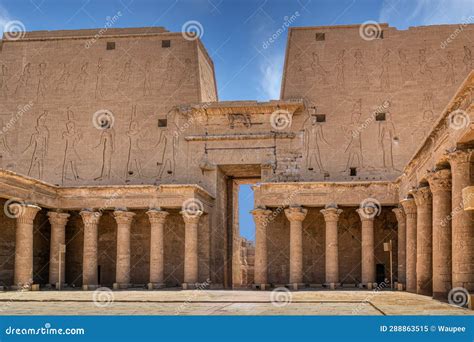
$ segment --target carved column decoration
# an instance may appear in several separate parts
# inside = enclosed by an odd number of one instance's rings
[[[302,286],[303,280],[303,250],[302,245],[303,241],[302,222],[307,214],[308,210],[298,206],[295,206],[285,209],[285,214],[290,223],[290,276],[289,283],[296,289],[300,286]]]
[[[84,240],[83,263],[83,290],[95,290],[98,286],[98,268],[97,270],[98,262],[98,224],[102,214],[103,213],[89,210],[83,210],[80,212],[84,225]]]
[[[361,228],[362,244],[362,252],[361,250],[362,258],[361,262],[362,274],[362,284],[367,286],[370,290],[373,284],[376,280],[375,273],[375,265],[374,242],[374,220],[376,213],[377,208],[369,207],[364,207],[356,210],[360,217],[362,224]]]
[[[251,211],[254,219],[256,228],[255,247],[254,277],[254,282],[256,286],[260,286],[263,291],[267,285],[267,266],[268,268],[267,259],[267,228],[269,221],[268,222],[269,217],[272,212],[263,208],[258,208]]]
[[[152,209],[147,212],[151,226],[150,243],[150,278],[149,289],[164,287],[164,224],[169,213],[162,210]]]
[[[51,211],[47,213],[51,227],[50,250],[49,275],[49,283],[56,286],[58,289],[59,285],[59,272],[61,272],[61,283],[65,283],[65,260],[63,256],[62,260],[61,265],[61,270],[59,270],[59,259],[61,251],[60,245],[65,245],[65,229],[68,219],[70,215],[67,213]]]
[[[414,198],[407,198],[400,202],[404,210],[406,218],[406,290],[409,292],[416,293],[416,253],[417,247],[416,243],[417,227],[417,210]]]
[[[397,219],[398,225],[397,244],[398,242],[398,258],[397,256],[398,264],[398,283],[402,284],[402,286],[406,286],[406,216],[403,210],[403,208],[399,207],[392,210],[395,214]]]
[[[339,217],[343,210],[336,207],[328,207],[320,211],[324,217],[326,226],[325,229],[325,283],[331,288],[335,288],[340,283],[339,276],[338,242],[338,223]]]
[[[117,246],[116,269],[116,282],[114,285],[114,289],[122,288],[126,288],[130,286],[130,262],[131,258],[130,251],[130,242],[131,224],[135,213],[123,210],[114,210],[114,216],[117,223]]]
[[[184,267],[184,279],[183,288],[186,289],[194,286],[198,281],[198,224],[201,216],[204,212],[197,210],[191,213],[187,211],[180,211],[185,223],[185,244]]]

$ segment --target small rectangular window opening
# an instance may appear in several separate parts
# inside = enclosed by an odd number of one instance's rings
[[[350,170],[350,176],[357,176],[357,168],[355,167],[351,167]]]
[[[386,113],[376,113],[376,121],[385,121],[386,119]]]
[[[325,33],[319,32],[315,34],[315,37],[316,41],[325,41]]]
[[[163,40],[162,43],[162,48],[169,48],[171,45],[171,41],[169,40]]]
[[[167,119],[158,119],[158,127],[167,127]]]
[[[107,42],[106,47],[107,50],[114,50],[115,48],[115,42]]]

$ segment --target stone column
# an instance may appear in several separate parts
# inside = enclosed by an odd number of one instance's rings
[[[416,251],[417,217],[417,211],[415,202],[413,198],[407,198],[400,202],[404,210],[406,218],[406,290],[409,292],[416,293]]]
[[[325,283],[332,289],[339,285],[339,271],[338,248],[338,223],[339,217],[343,210],[336,207],[325,207],[327,208],[320,211],[324,217],[326,226],[325,229]]]
[[[471,185],[470,176],[470,162],[471,150],[459,150],[449,154],[452,176],[452,220],[451,224],[452,228],[452,287],[463,287],[472,292],[474,291],[474,218],[472,212],[463,210],[462,190]]]
[[[147,213],[151,225],[150,244],[150,281],[148,285],[148,289],[160,288],[164,287],[164,224],[169,213],[165,211],[156,209],[151,209],[145,213]]]
[[[258,208],[251,211],[254,219],[256,228],[255,243],[255,250],[254,273],[254,284],[264,291],[267,286],[267,266],[268,268],[267,259],[267,228],[269,216],[272,212],[263,208]]]
[[[60,249],[60,245],[65,245],[65,229],[68,219],[70,215],[67,213],[52,211],[47,213],[51,226],[50,249],[49,276],[49,283],[59,289],[59,271],[61,274],[61,286],[65,281],[65,260],[63,255],[61,261],[61,271],[59,268],[59,260],[61,251]]]
[[[31,289],[33,282],[33,222],[36,215],[41,209],[40,207],[30,204],[24,204],[14,203],[9,206],[9,212],[13,214],[16,219],[16,239],[15,246],[14,279],[14,288],[18,288]]]
[[[203,213],[202,211],[196,210],[191,213],[187,211],[182,211],[180,212],[183,217],[185,224],[185,244],[184,267],[184,276],[183,289],[193,288],[198,281],[198,225],[200,218]]]
[[[452,260],[451,245],[452,241],[451,232],[451,223],[450,219],[452,202],[451,195],[451,172],[448,168],[434,172],[428,179],[432,193],[433,209],[432,225],[433,235],[433,249],[432,253],[433,261],[433,297],[437,299],[446,299],[451,288],[452,276],[452,269],[451,264]]]
[[[414,196],[417,209],[417,256],[416,267],[417,293],[424,295],[432,295],[432,214],[432,195],[429,187],[427,186],[416,189],[412,192]]]
[[[399,289],[402,290],[406,285],[406,216],[403,210],[403,208],[399,207],[392,210],[395,214],[397,219],[398,225],[397,244],[398,242],[398,254],[397,258],[398,262],[398,279]]]
[[[302,222],[306,216],[308,210],[299,206],[296,206],[285,209],[285,214],[290,223],[290,273],[289,282],[293,287],[296,291],[298,288],[303,286],[303,252],[302,243],[303,241]]]
[[[362,284],[367,286],[368,289],[372,289],[373,285],[376,281],[375,272],[375,265],[374,242],[374,219],[376,215],[376,208],[368,207],[356,209],[360,217],[362,225],[361,228],[362,245],[361,256],[361,262]]]
[[[117,246],[116,269],[116,283],[113,285],[114,289],[128,288],[130,285],[130,265],[131,261],[130,248],[130,240],[131,224],[135,213],[124,210],[114,210],[114,216],[117,223]]]
[[[84,225],[84,239],[83,262],[83,290],[95,290],[98,286],[98,224],[102,214],[103,213],[89,210],[83,210],[80,212]]]

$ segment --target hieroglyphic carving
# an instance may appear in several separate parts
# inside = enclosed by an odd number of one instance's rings
[[[8,93],[8,70],[7,66],[2,64],[1,67],[0,72],[0,96],[5,97],[7,97]]]
[[[316,81],[317,81],[323,84],[327,84],[328,83],[327,79],[328,71],[326,71],[320,63],[319,54],[313,52],[312,55],[312,59],[311,68],[315,77],[316,77]]]
[[[193,68],[191,60],[187,57],[184,62],[183,70],[181,73],[181,77],[177,84],[178,89],[183,85],[190,82],[194,76]]]
[[[229,128],[234,129],[237,123],[237,126],[243,126],[249,128],[252,126],[251,118],[249,114],[228,114],[227,116],[229,123]]]
[[[85,89],[87,80],[88,78],[88,70],[87,72],[88,66],[88,62],[86,62],[81,65],[80,71],[77,77],[76,81],[74,85],[73,91],[75,94],[78,90],[82,91]]]
[[[343,49],[339,54],[338,59],[335,65],[334,70],[334,71],[336,75],[336,86],[339,88],[344,88],[345,86],[345,49]]]
[[[147,60],[144,67],[143,71],[144,75],[143,76],[143,95],[146,96],[151,96],[152,94],[152,86],[151,61]]]
[[[466,74],[470,72],[474,69],[474,63],[472,53],[468,46],[464,46],[464,52],[463,63],[465,66],[465,72]]]
[[[30,70],[31,64],[27,63],[23,68],[21,75],[19,77],[14,93],[14,95],[18,95],[18,96],[26,94],[31,76],[31,74]]]
[[[178,148],[179,141],[177,132],[179,132],[179,125],[177,124],[178,116],[178,111],[175,107],[167,114],[168,120],[168,124],[167,128],[161,131],[160,137],[155,147],[159,146],[162,150],[157,163],[158,167],[158,171],[157,180],[161,180],[166,170],[166,174],[170,176],[175,175],[175,163],[176,155]]]
[[[56,92],[58,92],[66,90],[68,86],[68,83],[70,75],[67,63],[64,62],[60,64],[62,65],[62,71],[61,69],[60,75],[56,82],[56,86],[55,88]]]
[[[419,50],[418,62],[419,66],[419,72],[422,77],[429,78],[429,80],[434,80],[433,73],[432,71],[433,67],[429,65],[426,54],[426,49],[424,48]]]
[[[33,149],[30,164],[28,171],[28,176],[32,176],[32,172],[36,169],[38,170],[39,179],[43,179],[44,162],[47,154],[49,142],[49,131],[46,125],[46,120],[48,112],[46,110],[37,118],[37,123],[35,127],[35,133],[32,134],[28,145],[23,152],[24,153],[32,147]]]
[[[36,89],[36,94],[37,100],[44,99],[46,90],[46,71],[47,65],[44,61],[38,65],[38,81]]]
[[[81,159],[76,149],[76,145],[82,138],[82,133],[76,127],[76,125],[72,111],[68,109],[67,114],[66,131],[63,132],[62,137],[66,142],[65,147],[62,170],[62,184],[65,180],[69,180],[68,175],[68,169],[70,169],[74,180],[78,180],[79,178],[76,161]]]
[[[129,146],[127,160],[127,165],[126,180],[129,180],[130,176],[135,176],[142,177],[142,168],[141,161],[142,151],[139,145],[140,131],[138,123],[136,119],[136,105],[132,107],[132,112],[130,120],[129,128],[126,134],[127,134],[129,141]]]
[[[320,173],[327,173],[323,165],[321,155],[320,148],[320,144],[324,142],[325,144],[329,146],[329,144],[325,138],[323,128],[323,124],[318,122],[316,116],[316,108],[310,108],[308,112],[308,118],[305,120],[310,121],[310,126],[304,129],[304,145],[305,151],[306,165],[308,170],[313,171],[316,167]]]
[[[446,62],[443,63],[446,67],[445,85],[451,86],[455,84],[456,83],[455,70],[455,61],[453,53],[449,51],[446,56]]]
[[[362,99],[358,99],[354,104],[352,110],[351,117],[351,121],[349,125],[343,126],[343,128],[345,135],[347,141],[348,139],[348,144],[344,152],[348,153],[348,157],[346,167],[344,171],[346,172],[352,167],[364,167],[363,159],[362,146],[361,131],[362,123],[360,122],[361,116]]]
[[[94,179],[99,181],[105,179],[110,179],[112,158],[115,148],[115,133],[114,129],[111,124],[107,124],[102,127],[101,131],[99,144],[94,148],[101,148],[102,152],[102,163],[101,172],[100,176]]]
[[[368,84],[369,82],[368,74],[367,74],[365,66],[363,61],[363,57],[362,53],[360,49],[356,49],[354,53],[355,63],[354,61],[354,66],[355,74],[357,78],[362,80],[365,84]]]
[[[379,125],[378,130],[378,137],[379,145],[382,151],[382,161],[383,169],[387,171],[392,171],[396,170],[394,166],[393,155],[393,144],[398,141],[398,137],[396,136],[395,127],[392,120],[390,110],[391,104],[388,100],[384,102],[388,105],[384,106],[385,120],[377,121]]]
[[[399,49],[398,51],[399,63],[400,71],[402,79],[402,83],[405,84],[408,82],[413,81],[413,76],[410,70],[410,65],[407,57],[406,54],[403,49]]]
[[[104,68],[102,62],[102,58],[99,58],[97,65],[96,83],[95,90],[95,99],[99,99],[104,97]]]
[[[390,60],[389,62],[391,52],[388,48],[384,53],[381,59],[381,66],[382,70],[380,76],[380,87],[382,91],[389,91],[390,89],[390,76],[389,72],[390,68]]]
[[[132,72],[131,65],[132,62],[130,58],[129,60],[124,63],[123,69],[119,77],[117,84],[117,88],[118,90],[123,89],[129,87]]]

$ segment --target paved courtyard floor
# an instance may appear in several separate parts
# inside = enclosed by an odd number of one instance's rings
[[[110,291],[74,291],[4,292],[0,292],[0,315],[474,315],[474,311],[458,307],[423,296],[410,293],[385,291],[377,292],[360,290],[356,291],[333,291],[325,290],[288,292],[224,290],[162,290],[148,291],[144,290]]]

